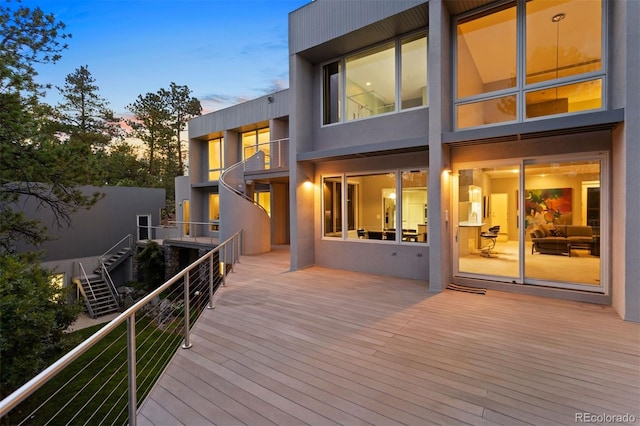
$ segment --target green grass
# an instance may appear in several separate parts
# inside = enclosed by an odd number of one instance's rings
[[[10,413],[9,424],[16,424],[43,404],[25,424],[41,425],[50,420],[52,424],[126,424],[128,417],[127,345],[126,322],[117,328],[47,383]],[[136,341],[137,397],[138,405],[142,402],[182,342],[184,322],[179,316],[162,330],[157,327],[152,319],[140,315],[136,321]],[[99,325],[75,332],[84,340],[100,329],[104,325]],[[58,389],[62,389],[58,394],[54,395]]]

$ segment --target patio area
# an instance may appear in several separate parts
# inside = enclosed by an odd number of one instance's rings
[[[192,349],[180,349],[138,412],[138,425],[363,425],[492,424],[519,425],[574,424],[588,417],[602,423],[628,419],[640,421],[640,324],[622,321],[612,307],[492,291],[483,295],[446,290],[438,294],[428,293],[424,282],[313,267],[289,273],[289,247],[277,247],[268,255],[243,256],[227,279],[227,286],[216,294],[216,309],[205,311],[193,328],[191,336]]]

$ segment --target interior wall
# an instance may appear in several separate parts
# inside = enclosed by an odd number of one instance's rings
[[[506,231],[509,240],[514,241],[519,241],[518,222],[517,201],[516,194],[519,188],[518,177],[515,178],[509,178],[491,179],[491,190],[486,194],[482,194],[488,197],[493,193],[505,193],[508,197],[508,211],[509,225],[507,230],[501,230],[501,234]]]
[[[537,176],[525,177],[525,190],[544,189],[567,188],[572,188],[572,216],[571,225],[586,225],[586,219],[582,217],[582,183],[585,179],[579,178],[581,177],[570,178],[566,176],[556,176],[551,175],[544,177]]]

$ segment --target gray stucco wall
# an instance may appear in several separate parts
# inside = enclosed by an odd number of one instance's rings
[[[373,0],[343,1],[317,0],[291,13],[289,21],[289,51],[293,54],[300,53],[335,40],[340,42],[324,46],[324,52],[322,56],[344,53],[343,49],[354,50],[394,36],[399,32],[408,32],[415,28],[415,25],[422,26],[420,14],[409,14],[405,16],[398,16],[398,20],[385,25],[378,22],[384,19],[401,13],[426,3],[426,0],[403,0],[385,1]],[[340,39],[347,33],[350,37],[344,41]]]
[[[287,116],[289,113],[289,89],[260,97],[234,106],[197,117],[189,121],[189,138],[199,138],[218,133],[228,129],[234,129],[260,122]]]
[[[315,263],[322,266],[339,269],[358,271],[382,275],[396,276],[427,281],[429,274],[429,245],[421,243],[402,243],[371,240],[345,240],[322,237],[322,212],[319,207],[314,210]],[[384,171],[409,168],[415,168],[426,169],[428,164],[428,155],[426,151],[420,152],[362,159],[326,162],[317,165],[316,170],[315,193],[314,202],[316,206],[322,206],[322,176],[347,172],[351,173],[358,172]]]
[[[640,209],[640,166],[640,96],[640,48],[640,1],[611,1],[610,6],[609,34],[612,51],[617,53],[611,56],[610,100],[613,107],[624,107],[625,123],[614,131],[613,138],[614,151],[613,160],[614,178],[612,195],[613,207],[613,238],[616,243],[613,248],[612,264],[613,278],[613,305],[625,320],[640,322],[640,265],[637,258],[640,251],[640,229],[637,225],[637,216]]]
[[[450,164],[448,147],[442,144],[442,132],[451,128],[452,90],[447,89],[452,85],[451,70],[451,49],[449,15],[441,0],[429,1],[429,18],[428,80],[429,124],[428,134],[429,144],[429,190],[428,195],[429,215],[428,219],[430,236],[429,269],[429,291],[438,292],[445,288],[451,281],[453,266],[451,240],[453,228],[450,221],[452,209],[450,204],[451,184],[450,174],[443,172]]]
[[[165,206],[165,189],[118,187],[81,187],[82,192],[86,194],[97,192],[105,194],[103,198],[89,210],[80,210],[72,214],[72,221],[69,227],[58,229],[53,213],[49,210],[37,208],[34,200],[25,200],[24,211],[27,217],[40,219],[49,229],[49,233],[57,238],[47,242],[42,245],[44,261],[79,258],[101,255],[128,234],[132,234],[136,239],[137,231],[137,215],[152,215],[152,224],[157,225],[160,220],[160,212]],[[24,252],[35,248],[21,243],[17,249]]]

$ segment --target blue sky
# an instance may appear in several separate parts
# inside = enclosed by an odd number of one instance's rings
[[[212,111],[288,87],[288,49],[287,45],[288,13],[310,2],[310,0],[22,0],[23,6],[40,8],[66,24],[66,29],[72,36],[61,60],[55,64],[38,67],[38,81],[63,87],[65,77],[85,64],[96,81],[101,96],[109,102],[109,106],[118,115],[128,115],[126,107],[140,95],[166,88],[173,82],[180,85],[187,85],[192,91],[192,95],[200,99],[206,112]],[[51,89],[46,99],[50,103],[58,103],[57,90]]]

